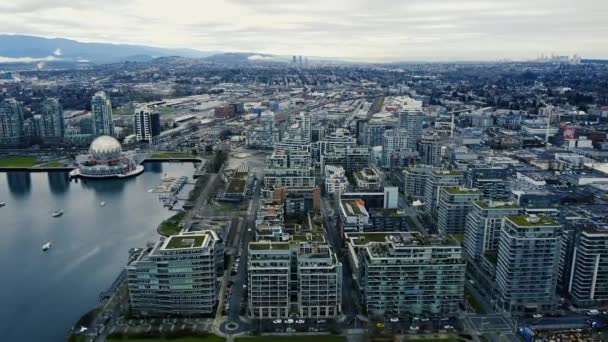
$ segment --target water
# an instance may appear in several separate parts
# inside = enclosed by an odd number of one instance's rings
[[[6,206],[0,209],[0,342],[64,341],[68,330],[80,316],[96,304],[100,293],[108,288],[125,265],[130,248],[144,246],[146,242],[159,239],[155,229],[162,220],[172,215],[169,210],[162,208],[157,194],[146,192],[156,186],[164,173],[174,176],[192,176],[194,169],[191,163],[145,163],[145,172],[136,178],[69,182],[66,173],[36,173],[18,172],[0,173],[0,201],[6,202]],[[64,215],[58,218],[51,217],[51,211],[62,208]],[[42,253],[41,246],[48,241],[52,241],[52,249]],[[99,207],[102,201],[106,202],[105,207]]]

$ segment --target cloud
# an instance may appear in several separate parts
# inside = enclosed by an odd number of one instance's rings
[[[578,53],[586,57],[608,58],[608,46],[604,41],[608,33],[608,1],[602,0],[482,0],[305,0],[174,0],[169,2],[161,0],[106,0],[102,8],[92,0],[21,0],[0,2],[0,20],[4,32],[71,38],[84,41],[126,43],[232,52],[249,51],[272,54],[322,56],[375,61],[407,60],[533,58],[544,52],[571,54]]]
[[[0,56],[0,63],[30,63],[49,62],[61,60],[54,56],[49,56],[40,58],[30,57],[20,57],[16,58],[10,57],[6,57]]]

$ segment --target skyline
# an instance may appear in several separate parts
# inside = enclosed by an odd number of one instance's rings
[[[0,3],[0,19],[4,24],[3,33],[74,39],[79,41],[145,45],[172,48],[190,48],[204,51],[251,52],[288,56],[301,55],[367,62],[492,60],[509,59],[536,59],[541,53],[578,54],[586,58],[608,58],[608,49],[603,40],[608,33],[608,24],[602,19],[608,11],[608,3],[595,0],[585,0],[575,3],[566,0],[525,2],[500,0],[480,1],[428,1],[416,0],[401,4],[390,0],[366,1],[339,0],[330,2],[315,0],[305,2],[266,0],[248,0],[208,1],[203,5],[193,0],[178,0],[170,2],[136,0],[123,3],[117,0],[106,1],[102,11],[90,0],[73,2],[65,0],[27,0],[16,3]]]

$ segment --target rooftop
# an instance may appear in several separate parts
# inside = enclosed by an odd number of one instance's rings
[[[286,242],[253,242],[249,244],[249,248],[252,250],[287,250],[290,248],[290,244]]]
[[[207,237],[208,238],[207,234],[194,234],[190,235],[176,235],[169,237],[165,245],[165,249],[195,248],[204,247]]]
[[[479,194],[479,195],[483,194],[483,192],[477,189],[472,189],[461,187],[447,187],[443,189],[449,193],[449,194],[456,195],[466,195],[471,194],[471,195],[475,194]]]
[[[437,176],[454,176],[463,175],[463,172],[455,170],[437,170],[433,171],[433,174]]]
[[[559,226],[558,222],[551,218],[546,216],[528,215],[529,216],[523,215],[518,216],[511,216],[507,217],[509,220],[518,226],[526,226],[530,227],[545,226]]]
[[[488,201],[484,201],[479,200],[473,202],[478,205],[480,208],[487,209],[504,209],[515,208],[519,208],[520,206],[513,202]]]

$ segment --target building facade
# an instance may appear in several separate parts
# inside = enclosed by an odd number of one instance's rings
[[[457,312],[459,303],[463,302],[465,275],[465,263],[461,247],[457,241],[433,236],[424,236],[416,232],[380,233],[348,233],[346,237],[348,254],[361,295],[361,303],[369,315],[376,317],[386,316],[395,317],[404,317],[410,315],[448,315]]]
[[[93,134],[96,136],[108,135],[109,136],[114,136],[114,125],[112,115],[112,107],[111,102],[109,98],[105,92],[101,91],[96,93],[92,98],[91,103],[91,107],[93,119]]]
[[[0,104],[0,144],[3,146],[17,146],[23,143],[24,135],[23,125],[24,126],[23,112],[21,103],[13,99],[4,99]]]
[[[568,292],[573,300],[574,304],[581,307],[589,307],[593,308],[608,305],[608,229],[594,228],[588,228],[579,233],[575,240],[574,250],[570,267],[570,277],[568,287]]]
[[[445,187],[441,189],[438,202],[437,217],[437,227],[440,234],[445,236],[451,234],[465,234],[465,225],[467,216],[473,206],[472,202],[480,199],[482,195],[481,191],[474,189],[470,189],[459,187]]]
[[[527,216],[512,216],[504,218],[501,230],[498,252],[496,273],[497,301],[496,306],[515,315],[531,312],[542,312],[555,309],[557,303],[556,294],[562,227],[553,219],[543,216],[531,215]]]
[[[224,247],[221,239],[214,230],[201,232],[183,233],[169,237],[152,246],[134,251],[126,268],[130,304],[133,311],[142,316],[163,316],[167,315],[186,316],[206,314],[213,314],[219,291],[218,276],[223,272],[224,254]]]
[[[40,135],[45,143],[54,143],[61,142],[65,135],[63,112],[62,106],[58,100],[53,98],[47,98],[42,104],[41,124]]]

